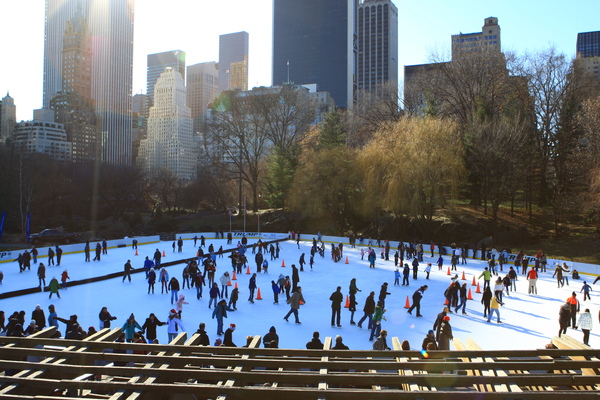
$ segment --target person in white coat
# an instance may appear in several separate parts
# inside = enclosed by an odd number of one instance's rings
[[[185,332],[185,328],[182,324],[182,321],[176,316],[178,315],[175,309],[170,310],[168,319],[167,319],[169,343],[177,337],[178,333]]]
[[[577,326],[582,329],[583,335],[583,343],[589,346],[589,340],[590,332],[592,329],[592,317],[589,309],[585,309],[585,311],[580,314],[579,320]]]

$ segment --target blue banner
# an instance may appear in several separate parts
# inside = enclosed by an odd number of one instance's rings
[[[2,216],[0,220],[0,240],[1,242],[4,227],[6,216],[7,211],[3,211]]]
[[[27,241],[29,244],[30,240],[30,229],[31,219],[30,214],[31,213],[27,212],[26,225],[26,235]]]

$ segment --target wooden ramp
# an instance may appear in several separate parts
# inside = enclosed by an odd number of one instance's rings
[[[249,346],[241,348],[199,346],[197,334],[188,339],[183,332],[169,344],[157,345],[149,344],[115,343],[119,330],[104,330],[82,341],[50,338],[54,332],[52,327],[28,338],[0,337],[0,399],[41,399],[58,394],[68,398],[109,399],[243,399],[247,400],[282,399],[388,399],[392,398],[431,399],[570,399],[598,399],[600,388],[600,350],[580,346],[568,337],[555,338],[559,349],[511,350],[483,350],[472,340],[454,340],[455,351],[401,351],[399,338],[391,338],[392,351],[373,351],[331,350],[331,338],[325,338],[325,349],[319,350],[259,348],[261,337],[255,336]]]

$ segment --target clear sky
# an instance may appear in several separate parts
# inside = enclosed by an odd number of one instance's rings
[[[550,0],[502,0],[493,2],[458,0],[434,0],[406,1],[394,0],[399,10],[399,61],[401,78],[404,65],[427,63],[432,51],[449,51],[451,34],[481,31],[484,18],[491,16],[498,17],[501,28],[503,49],[519,53],[541,50],[552,45],[570,57],[574,57],[577,33],[600,30],[600,0],[576,0],[572,1]],[[169,0],[135,0],[135,19],[133,93],[146,92],[146,54],[178,49],[187,52],[187,65],[208,61],[218,61],[218,35],[246,30],[250,34],[249,86],[271,85],[272,0]],[[0,99],[9,91],[17,107],[17,120],[32,119],[32,109],[41,108],[42,101],[44,22],[44,0],[0,0]]]

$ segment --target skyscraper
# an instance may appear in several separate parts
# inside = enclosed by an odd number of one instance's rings
[[[219,94],[218,81],[218,72],[217,65],[214,61],[191,65],[187,67],[187,104],[191,111],[194,122],[194,132],[199,132],[201,129],[202,117],[208,106]]]
[[[150,108],[148,122],[148,130],[146,138],[141,141],[138,157],[138,164],[147,171],[151,172],[161,168],[165,168],[170,170],[181,179],[195,179],[197,172],[197,152],[192,129],[193,125],[190,108],[186,106],[186,88],[181,74],[169,67],[160,76],[155,86],[156,90],[154,106]]]
[[[179,72],[185,81],[186,71],[185,61],[186,59],[186,53],[180,50],[175,50],[147,55],[147,87],[146,92],[149,101],[148,108],[152,107],[154,99],[154,88],[157,81],[161,74],[169,67]]]
[[[16,122],[16,107],[14,103],[14,99],[7,93],[5,97],[0,101],[0,144],[4,143],[12,136]]]
[[[274,86],[287,82],[292,82],[296,84],[307,84],[316,83],[321,91],[329,92],[339,107],[352,108],[355,101],[356,83],[356,28],[355,17],[359,0],[274,0],[273,11],[273,55],[272,82]]]
[[[72,161],[77,162],[101,159],[101,149],[100,122],[96,114],[91,95],[92,81],[92,68],[91,39],[85,18],[81,9],[66,23],[63,37],[62,62],[62,90],[53,96],[50,102],[50,107],[55,113],[56,123],[63,124],[67,135],[67,140],[71,142],[73,152]]]
[[[600,82],[600,31],[590,32],[578,33],[576,47],[576,54],[577,62],[586,70]]]
[[[43,104],[44,108],[49,108],[52,97],[62,90],[62,65],[63,37],[67,21],[71,20],[78,10],[84,15],[86,15],[88,5],[90,0],[45,0],[45,22],[44,43]]]
[[[576,51],[577,57],[581,58],[596,57],[600,57],[600,31],[595,31],[589,32],[578,33],[576,47]]]
[[[398,82],[398,10],[391,0],[362,0],[358,7],[357,26],[357,43],[358,47],[357,64],[357,86],[359,90],[363,89],[375,92],[379,86],[386,82],[393,82],[396,86]]]
[[[248,67],[249,45],[249,34],[243,31],[241,32],[219,35],[219,54],[218,77],[219,91],[238,89],[243,90],[248,90]]]
[[[134,0],[46,0],[44,71],[44,106],[48,107],[53,96],[63,89],[62,74],[62,61],[63,39],[66,23],[80,9],[85,16],[92,40],[92,97],[98,115],[101,121],[103,160],[115,164],[129,164],[131,160],[131,104],[133,49],[133,16]]]
[[[92,0],[88,12],[88,21],[93,38],[92,45],[93,73],[92,96],[95,103],[96,111],[101,118],[102,128],[103,161],[114,164],[123,165],[131,165],[132,157],[132,140],[131,97],[132,89],[134,0]]]

